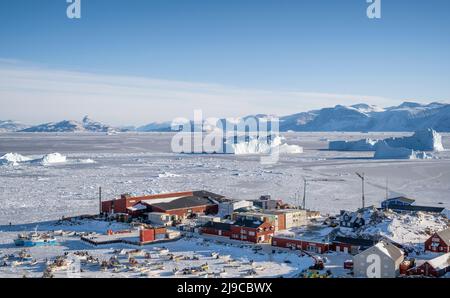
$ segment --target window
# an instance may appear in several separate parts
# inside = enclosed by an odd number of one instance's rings
[[[249,231],[248,235],[250,236],[254,236],[257,234],[253,231]]]

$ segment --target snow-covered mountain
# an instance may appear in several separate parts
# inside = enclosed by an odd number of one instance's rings
[[[117,130],[112,127],[90,119],[88,116],[85,116],[81,122],[72,120],[65,120],[58,122],[54,122],[46,123],[35,126],[30,127],[20,130],[20,132],[112,132]]]
[[[91,119],[87,116],[85,116],[82,121],[82,125],[85,130],[91,132],[108,132],[115,131],[116,129],[102,123],[95,121]]]
[[[171,122],[169,121],[165,122],[153,122],[143,126],[136,128],[137,131],[144,132],[170,132],[171,130]]]
[[[0,132],[13,132],[21,130],[26,128],[28,126],[23,124],[12,120],[8,120],[4,121],[0,120]]]
[[[436,102],[425,105],[412,102],[405,102],[398,106],[384,108],[363,103],[350,106],[339,105],[332,107],[289,115],[280,117],[280,131],[416,131],[431,128],[440,132],[450,132],[450,104],[436,103]],[[170,122],[162,122],[158,123],[151,123],[145,126],[138,128],[138,131],[171,131],[170,126]],[[249,117],[255,117],[262,120],[268,116],[263,114],[242,117],[243,121]],[[222,126],[235,124],[224,119],[220,119]]]
[[[431,128],[441,132],[450,132],[450,104],[434,103],[426,105],[410,102],[405,102],[398,106],[383,108],[362,104],[347,106],[338,105],[332,108],[325,108],[320,110],[291,115],[280,118],[280,130],[283,131],[387,131],[413,131]]]
[[[430,128],[440,132],[450,132],[450,104],[434,102],[429,104],[423,104],[412,102],[405,102],[397,106],[384,108],[363,103],[350,106],[339,105],[280,117],[280,131],[416,131]],[[29,127],[13,121],[0,121],[0,131],[45,132],[103,132],[126,131],[153,132],[171,132],[171,121],[159,122],[152,122],[146,125],[135,128],[131,127],[115,128],[93,120],[86,116],[80,121],[66,120],[54,123],[47,123],[35,126]],[[269,116],[262,113],[241,118],[244,120],[250,117],[255,117],[261,121]],[[238,122],[219,119],[223,127],[234,125]],[[210,123],[203,123],[203,131],[209,131],[215,128]],[[191,121],[191,127],[195,126]],[[197,127],[196,131],[202,129]]]

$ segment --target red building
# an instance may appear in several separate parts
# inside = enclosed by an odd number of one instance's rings
[[[446,253],[450,252],[450,228],[446,228],[448,229],[434,233],[425,243],[425,249],[426,251],[439,252]]]
[[[362,251],[371,247],[377,243],[377,241],[366,239],[360,238],[346,237],[336,236],[333,241],[330,249],[337,252],[342,252],[352,254],[357,254]]]
[[[166,199],[182,197],[192,196],[194,192],[190,191],[185,192],[180,192],[159,194],[143,196],[135,197],[125,194],[118,199],[107,201],[102,201],[102,212],[107,213],[128,213],[130,208],[138,204],[143,201],[153,200],[160,199]]]
[[[210,199],[202,197],[194,196],[188,196],[166,202],[151,203],[153,201],[147,201],[142,203],[148,205],[151,212],[160,212],[172,215],[176,215],[179,217],[186,217],[192,214],[217,214],[218,210],[218,204]]]
[[[216,214],[218,211],[218,204],[216,200],[218,198],[223,198],[222,196],[204,191],[189,191],[187,192],[181,192],[160,194],[136,197],[132,197],[128,195],[123,195],[118,199],[102,202],[102,212],[107,213],[117,213],[128,214],[132,216],[140,216],[147,212],[160,212],[178,216],[179,217],[186,217],[192,214]]]
[[[242,219],[235,222],[231,227],[231,234],[230,238],[236,240],[251,242],[256,243],[270,243],[273,235],[275,231],[275,227],[272,223],[265,221],[264,222]]]
[[[208,222],[201,228],[201,232],[205,234],[214,235],[218,236],[231,237],[231,230],[232,224],[219,222]]]
[[[230,239],[249,242],[256,243],[271,243],[271,238],[275,230],[275,228],[273,224],[269,222],[260,222],[249,220],[245,220],[241,219],[232,224],[228,223],[216,222],[209,222],[201,227],[201,233],[206,234],[218,236],[229,237]]]
[[[167,231],[165,227],[155,227],[151,228],[141,229],[139,232],[140,243],[143,244],[154,241],[159,240],[165,239]]]
[[[279,247],[295,249],[309,251],[317,253],[323,253],[328,252],[331,248],[331,243],[325,241],[317,240],[313,240],[287,237],[282,235],[278,235],[272,237],[272,245]]]
[[[447,253],[431,260],[421,261],[417,261],[417,266],[411,269],[406,272],[410,275],[420,275],[434,277],[440,277],[444,275],[448,272],[450,272],[450,253]]]

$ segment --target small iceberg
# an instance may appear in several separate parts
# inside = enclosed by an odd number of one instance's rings
[[[47,154],[42,157],[43,158],[36,159],[31,162],[36,163],[37,163],[47,166],[58,164],[66,163],[68,161],[67,160],[66,156],[62,155],[59,153],[50,153],[52,154]]]
[[[0,157],[0,165],[7,165],[16,166],[23,162],[29,161],[32,159],[31,158],[21,155],[17,153],[8,153]]]

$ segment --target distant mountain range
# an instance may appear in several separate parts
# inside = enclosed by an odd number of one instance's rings
[[[398,106],[383,108],[372,105],[364,104],[360,104],[349,106],[338,105],[334,107],[306,112],[280,117],[280,131],[387,131],[413,131],[430,128],[440,132],[450,132],[450,104],[438,103],[432,103],[425,105],[412,102],[405,102]],[[163,122],[159,123],[152,123],[138,128],[137,131],[170,131],[170,122]],[[269,115],[260,114],[242,118],[254,117],[258,119],[265,119]],[[224,124],[227,120],[219,119]]]
[[[412,102],[405,102],[398,106],[383,108],[366,104],[360,104],[349,106],[338,105],[334,107],[316,110],[280,117],[280,131],[398,131],[413,131],[430,128],[440,132],[450,132],[450,104],[433,102],[425,105]],[[171,131],[171,122],[153,122],[140,127],[114,127],[94,121],[86,116],[81,122],[70,120],[64,120],[60,122],[42,124],[28,127],[23,124],[13,121],[0,121],[0,132],[114,132],[127,131],[150,132],[166,132]],[[252,116],[247,116],[243,118],[254,117],[260,121],[269,115],[259,114]],[[208,124],[207,130],[211,129],[212,125]],[[224,124],[226,119],[220,119]]]
[[[12,120],[8,120],[4,121],[0,120],[0,132],[5,132],[18,131],[26,128],[28,126],[23,124]]]
[[[17,130],[15,131],[24,132],[48,132],[46,133],[55,132],[115,132],[120,130],[93,120],[86,115],[81,122],[72,120],[65,120],[58,122],[52,122],[29,127]]]
[[[405,102],[398,106],[383,108],[365,104],[361,104],[350,106],[346,106],[338,105],[332,108],[325,108],[320,110],[286,116],[280,118],[280,130],[285,131],[291,130],[294,131],[414,131],[428,128],[432,128],[437,131],[446,132],[450,131],[450,104],[434,103],[423,105],[411,102]]]

